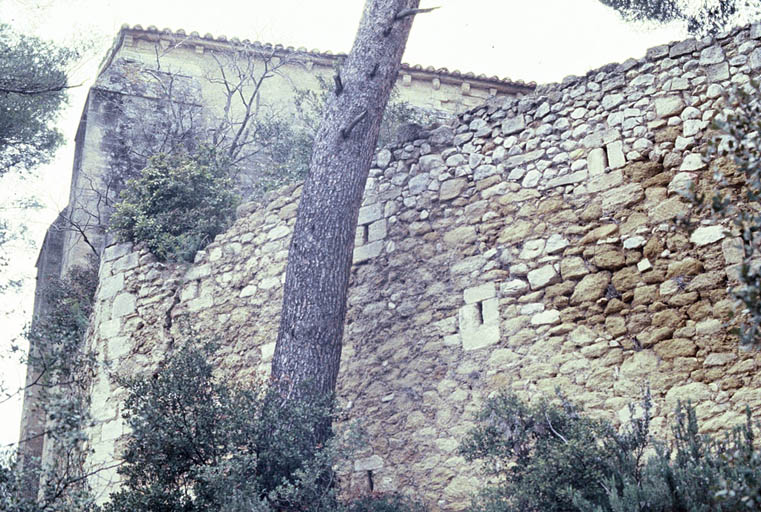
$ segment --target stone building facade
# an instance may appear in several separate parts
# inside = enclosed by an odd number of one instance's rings
[[[725,93],[761,75],[761,24],[700,40],[691,39],[650,49],[644,58],[608,66],[559,83],[539,86],[533,94],[518,98],[493,98],[459,115],[454,123],[424,131],[417,139],[382,149],[375,157],[359,219],[338,394],[350,417],[363,421],[370,443],[342,477],[346,487],[362,492],[371,471],[376,490],[414,492],[436,510],[463,510],[480,479],[456,450],[486,396],[505,387],[529,399],[559,388],[587,411],[621,424],[647,387],[652,392],[655,434],[664,434],[677,401],[692,400],[705,432],[716,432],[742,421],[745,404],[757,415],[761,410],[761,356],[741,349],[726,327],[735,305],[729,296],[742,257],[730,224],[704,217],[692,232],[677,226],[676,219],[694,212],[682,193],[692,187],[708,191],[715,170],[732,174],[732,166],[721,160],[705,162],[700,154],[710,137],[710,122],[725,109]],[[152,371],[188,325],[200,335],[223,342],[217,366],[228,378],[248,381],[269,371],[277,330],[287,252],[301,187],[293,185],[249,208],[241,208],[237,223],[197,255],[193,265],[160,264],[147,251],[124,244],[107,246],[101,259],[100,282],[87,344],[112,371],[97,374],[92,384],[91,409],[97,423],[89,433],[92,468],[112,462],[127,433],[122,417],[123,392],[114,376]],[[118,479],[116,473],[104,471],[92,477],[92,486],[105,494]]]
[[[44,294],[47,282],[66,275],[74,266],[86,264],[92,256],[100,255],[107,242],[106,226],[111,209],[125,178],[134,175],[145,163],[147,156],[165,148],[165,138],[183,136],[182,130],[213,125],[223,119],[227,108],[234,123],[240,120],[246,105],[235,99],[228,105],[226,86],[241,87],[242,97],[253,98],[257,111],[288,117],[294,114],[294,95],[301,91],[319,91],[320,80],[332,84],[333,76],[345,55],[212,36],[147,28],[126,26],[121,29],[100,68],[97,80],[90,90],[77,132],[69,204],[48,231],[37,262],[38,268],[35,317],[45,314]],[[489,97],[515,97],[534,91],[535,84],[404,64],[396,87],[398,99],[420,109],[452,116],[481,103]],[[25,395],[21,439],[36,439],[25,446],[33,456],[43,453],[43,439],[33,433],[43,430],[44,407],[40,407],[34,387],[30,387]],[[31,368],[26,381],[34,383],[38,374]]]

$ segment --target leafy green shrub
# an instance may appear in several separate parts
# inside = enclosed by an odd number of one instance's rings
[[[285,402],[274,391],[230,386],[213,378],[207,357],[213,353],[213,347],[208,346],[201,350],[186,347],[171,357],[165,367],[149,377],[126,380],[129,393],[126,402],[126,420],[132,431],[119,471],[125,479],[123,489],[112,495],[106,510],[111,512],[141,510],[181,511],[252,510],[330,510],[335,501],[331,446],[316,448],[312,440],[318,426],[333,416],[330,402],[308,404]]]
[[[324,446],[314,443],[320,429],[333,420],[332,400],[293,401],[284,399],[273,389],[231,386],[214,377],[209,359],[215,352],[214,345],[206,345],[201,349],[185,346],[168,359],[165,365],[151,376],[123,380],[128,390],[125,419],[132,431],[118,471],[124,478],[122,489],[112,494],[103,512],[159,511],[164,512],[244,512],[302,511],[307,512],[422,512],[422,508],[397,495],[375,496],[344,504],[339,501],[333,468],[342,454],[332,430]]]
[[[346,512],[423,512],[427,509],[421,504],[408,497],[395,493],[388,494],[379,494],[358,498],[350,502],[346,507]]]
[[[691,407],[678,408],[673,428],[674,440],[669,444],[651,439],[649,433],[649,398],[643,401],[643,417],[634,419],[621,434],[609,423],[584,417],[563,398],[560,406],[544,401],[529,406],[512,394],[503,393],[488,401],[479,416],[479,425],[469,433],[460,449],[468,460],[481,460],[490,484],[474,500],[472,510],[494,512],[572,511],[605,512],[749,511],[761,508],[761,454],[753,448],[754,436],[749,414],[747,424],[734,430],[722,440],[699,434],[694,411]],[[654,455],[645,460],[646,450],[654,451]]]
[[[201,148],[192,154],[182,153],[160,154],[151,158],[139,177],[129,180],[111,219],[111,227],[121,241],[144,242],[154,255],[160,259],[192,261],[196,252],[212,241],[214,237],[224,231],[232,221],[237,200],[225,159],[220,157],[211,148]]]
[[[68,511],[85,511],[94,510],[93,500],[87,487],[83,469],[85,429],[91,425],[85,396],[88,390],[88,377],[95,363],[94,357],[82,347],[93,303],[97,280],[97,269],[94,261],[90,266],[73,268],[65,278],[46,281],[42,298],[42,315],[36,319],[26,334],[29,339],[31,348],[26,361],[32,378],[26,390],[28,398],[33,396],[35,405],[44,409],[39,431],[27,431],[28,439],[23,440],[17,459],[0,452],[0,510],[9,512]],[[52,455],[43,461],[24,450],[23,443],[36,441],[44,437],[45,451]]]

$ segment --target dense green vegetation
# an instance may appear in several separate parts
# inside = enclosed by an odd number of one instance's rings
[[[562,395],[557,404],[542,400],[530,405],[509,393],[502,393],[488,400],[479,417],[479,424],[462,443],[461,450],[468,460],[482,460],[485,475],[491,483],[475,499],[471,510],[483,512],[546,512],[557,511],[608,512],[749,511],[761,508],[761,454],[754,445],[755,431],[748,412],[747,424],[734,428],[724,439],[700,434],[694,409],[688,405],[677,409],[672,427],[673,441],[667,442],[652,439],[649,430],[650,401],[646,396],[639,416],[632,407],[632,421],[620,431],[608,422],[587,418]]]
[[[338,500],[334,467],[346,453],[332,432],[326,444],[316,445],[313,439],[324,425],[331,423],[335,413],[331,401],[313,402],[288,400],[263,386],[235,386],[214,377],[209,358],[215,353],[212,344],[199,348],[186,346],[169,358],[164,366],[152,375],[133,378],[124,382],[130,392],[126,401],[127,423],[132,431],[119,472],[125,478],[123,488],[111,496],[105,512],[162,511],[168,512],[217,511],[298,511],[395,512],[420,511],[414,503],[395,495],[363,498],[346,505]]]
[[[66,68],[79,55],[75,50],[61,48],[32,36],[17,33],[9,25],[0,23],[0,121],[0,176],[9,171],[29,171],[40,164],[48,162],[62,141],[62,134],[52,126],[66,100],[67,79]]]
[[[128,181],[111,220],[111,227],[120,240],[146,244],[153,254],[162,260],[192,261],[196,252],[212,241],[216,235],[224,231],[233,220],[237,197],[233,190],[228,162],[212,148],[202,147],[192,154],[180,152],[157,155],[151,158],[138,177]]]

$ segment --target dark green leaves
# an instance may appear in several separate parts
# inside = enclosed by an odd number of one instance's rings
[[[49,161],[54,151],[62,142],[62,135],[51,126],[66,99],[67,78],[66,66],[78,56],[76,52],[65,48],[60,48],[34,37],[15,33],[8,25],[0,24],[0,175],[12,170],[27,171],[38,165]]]
[[[600,0],[601,3],[619,11],[624,18],[630,21],[641,20],[647,20],[659,23],[666,23],[679,20],[686,22],[689,33],[698,35],[715,34],[723,29],[728,28],[734,17],[738,14],[749,16],[758,15],[761,4],[756,0],[704,0],[694,1],[672,0]]]
[[[209,243],[231,223],[238,197],[234,194],[227,161],[210,148],[202,147],[193,154],[179,153],[157,155],[151,158],[139,177],[129,180],[111,219],[111,227],[122,241],[144,242],[154,255],[160,259],[192,261],[196,252]]]

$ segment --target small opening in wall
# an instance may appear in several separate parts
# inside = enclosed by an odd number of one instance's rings
[[[374,484],[373,479],[372,470],[367,470],[367,478],[369,491],[373,492],[374,488]]]
[[[476,305],[477,312],[477,316],[479,324],[483,324],[484,322],[483,309],[483,303],[481,302],[477,302]]]

